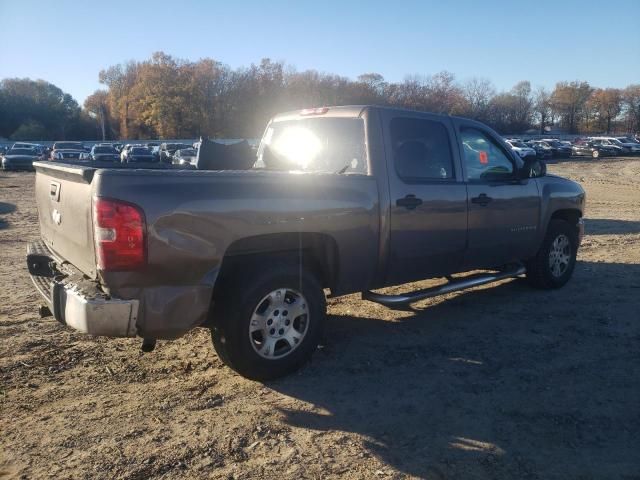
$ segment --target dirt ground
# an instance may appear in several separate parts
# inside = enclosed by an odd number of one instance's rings
[[[640,479],[640,159],[582,160],[549,165],[550,171],[578,180],[588,192],[587,233],[572,282],[559,291],[535,291],[519,279],[417,303],[412,310],[393,311],[353,296],[330,300],[326,342],[302,372],[268,384],[247,381],[222,365],[212,348],[208,331],[198,330],[175,342],[160,342],[154,354],[141,353],[138,339],[113,340],[83,336],[37,314],[39,299],[27,275],[24,259],[27,242],[38,237],[32,173],[0,173],[0,478],[140,478],[332,478],[365,479],[405,478],[584,479]]]

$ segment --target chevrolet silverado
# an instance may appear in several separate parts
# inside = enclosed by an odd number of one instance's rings
[[[35,190],[42,238],[28,246],[27,265],[35,285],[46,301],[41,314],[51,313],[62,323],[91,335],[141,337],[149,350],[157,339],[174,339],[199,326],[210,328],[216,351],[226,364],[248,377],[262,380],[283,376],[301,366],[318,346],[325,314],[325,292],[335,297],[360,291],[363,298],[394,308],[436,295],[523,275],[535,288],[561,288],[572,275],[583,230],[585,193],[577,183],[547,173],[544,163],[534,158],[521,159],[495,132],[482,124],[468,119],[376,106],[319,107],[277,115],[268,123],[251,169],[235,170],[181,168],[145,169],[130,165],[36,162]],[[438,286],[396,295],[373,290],[428,278],[444,278]]]

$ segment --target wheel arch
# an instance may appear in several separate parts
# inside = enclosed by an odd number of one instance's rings
[[[553,220],[561,220],[565,221],[571,225],[575,227],[577,233],[579,228],[578,224],[583,215],[582,211],[577,208],[559,208],[561,209],[554,210],[544,225],[544,230],[542,233],[542,239],[546,236],[549,225]]]
[[[566,221],[572,225],[576,225],[577,227],[579,221],[582,216],[582,212],[576,208],[562,208],[564,209],[559,209],[553,212],[549,220],[559,219]]]
[[[331,289],[335,287],[339,273],[339,255],[337,243],[334,238],[329,235],[321,233],[297,232],[287,232],[285,233],[269,234],[246,237],[232,242],[227,249],[221,263],[220,272],[215,291],[220,283],[224,283],[232,274],[240,268],[254,268],[258,264],[268,260],[281,259],[287,261],[300,263],[316,273],[323,287]]]

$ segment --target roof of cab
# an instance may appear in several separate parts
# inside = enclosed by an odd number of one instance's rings
[[[414,110],[398,107],[369,104],[369,105],[326,106],[314,108],[295,110],[276,114],[271,121],[278,122],[278,121],[295,120],[318,117],[333,117],[356,118],[360,117],[366,109],[389,110],[400,113],[402,112],[414,114],[422,114],[445,118],[460,118],[465,120],[474,122],[473,120],[462,117],[458,117],[445,114],[423,111]],[[313,110],[318,110],[318,113],[313,113]]]

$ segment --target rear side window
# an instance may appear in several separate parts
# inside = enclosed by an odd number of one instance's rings
[[[273,122],[267,129],[261,141],[258,151],[258,160],[255,166],[276,170],[290,170],[350,174],[368,174],[365,138],[364,121],[360,118],[343,118],[323,117]]]
[[[452,153],[449,137],[446,127],[441,122],[424,119],[399,117],[391,120],[391,136],[395,169],[399,177],[405,181],[445,180],[454,178],[454,173]]]
[[[461,128],[461,138],[464,154],[464,159],[467,175],[467,180],[472,181],[477,181],[511,179],[514,173],[514,164],[506,152],[498,144],[493,138],[478,129],[472,128]]]

